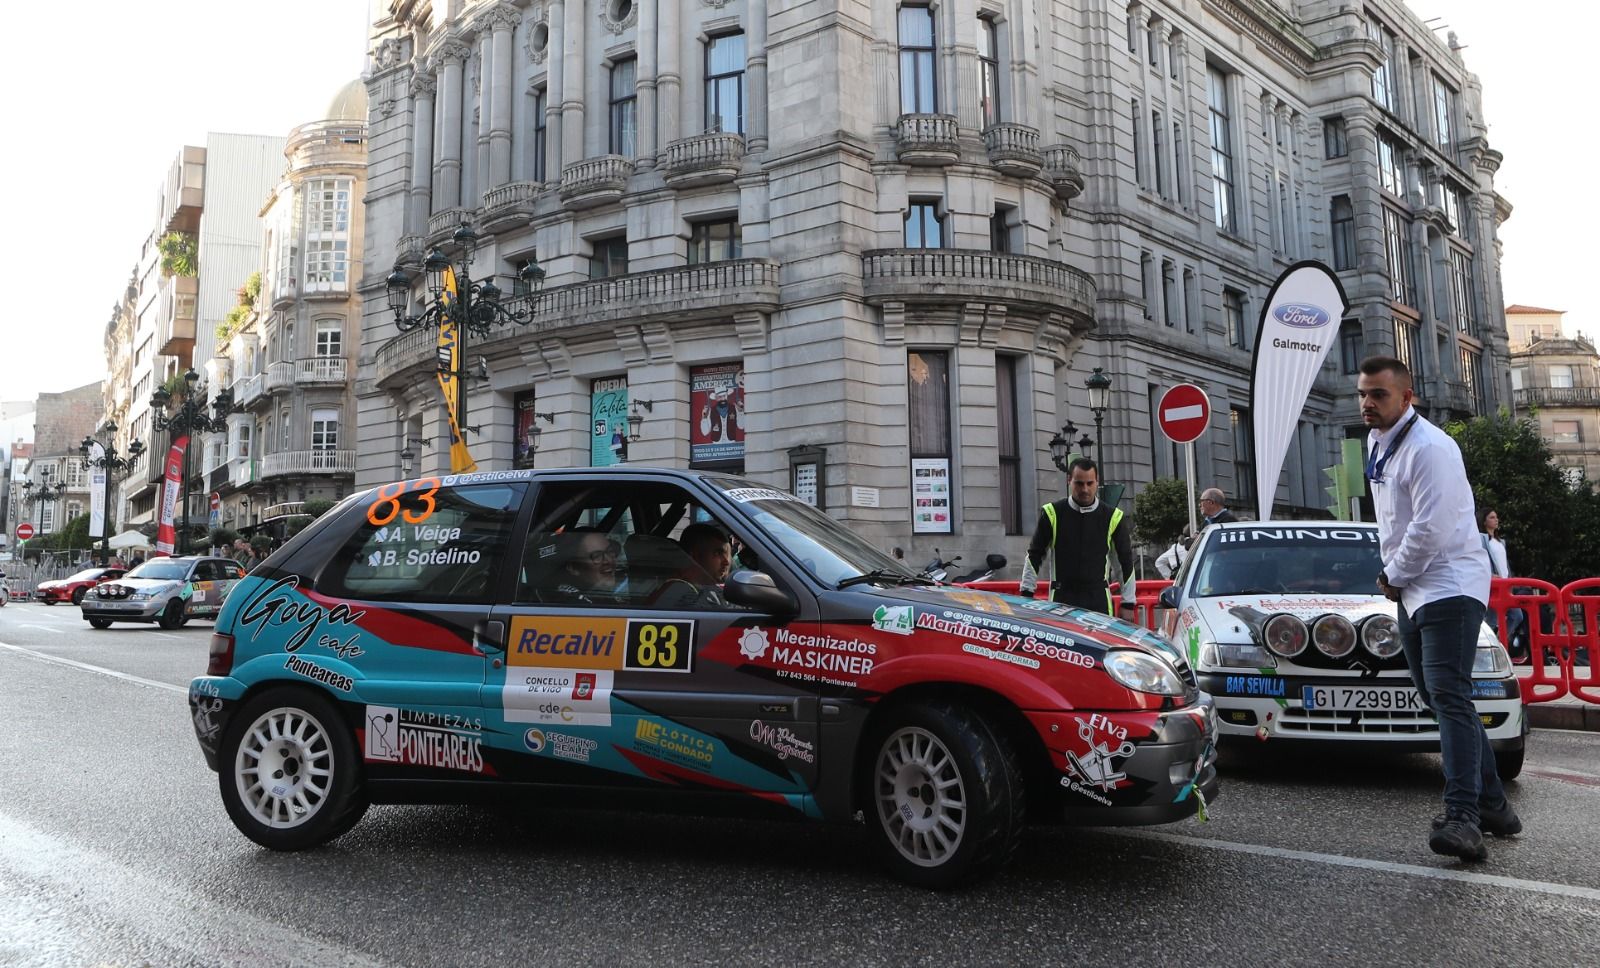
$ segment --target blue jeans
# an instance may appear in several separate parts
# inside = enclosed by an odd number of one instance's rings
[[[1411,617],[1402,604],[1398,610],[1399,634],[1413,680],[1424,704],[1434,712],[1439,726],[1445,787],[1443,799],[1447,808],[1455,808],[1477,822],[1480,803],[1495,809],[1504,803],[1505,796],[1487,734],[1471,699],[1471,675],[1478,635],[1486,611],[1483,604],[1468,596],[1458,596],[1427,603]]]

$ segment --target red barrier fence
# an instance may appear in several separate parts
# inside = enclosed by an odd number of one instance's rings
[[[1160,592],[1173,583],[1169,579],[1136,580],[1135,597],[1139,623],[1154,631],[1159,631],[1156,619],[1156,612]],[[964,583],[965,587],[1011,595],[1020,595],[1019,580],[992,580],[987,581]],[[1033,597],[1039,599],[1049,599],[1050,584],[1049,580],[1040,580]],[[1112,583],[1110,589],[1113,599],[1119,601],[1120,583]]]

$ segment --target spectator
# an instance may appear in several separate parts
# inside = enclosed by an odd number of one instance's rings
[[[1237,519],[1225,505],[1225,494],[1221,489],[1213,487],[1203,491],[1199,502],[1205,525],[1233,522]]]

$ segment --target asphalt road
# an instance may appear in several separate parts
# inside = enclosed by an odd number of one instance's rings
[[[1449,965],[1600,964],[1600,734],[1536,730],[1527,769],[1512,796],[1529,829],[1520,839],[1492,843],[1488,863],[1464,866],[1429,853],[1424,839],[1441,783],[1435,756],[1309,756],[1263,747],[1224,754],[1224,791],[1209,820],[1136,830],[1035,830],[1003,877],[958,894],[930,894],[889,881],[870,860],[860,828],[522,807],[374,807],[352,833],[322,851],[280,856],[257,848],[233,830],[195,743],[185,701],[187,680],[204,666],[209,624],[168,633],[146,625],[91,632],[72,608],[14,603],[0,610],[0,966],[110,965],[715,965],[1106,964],[1260,965],[1285,963]]]

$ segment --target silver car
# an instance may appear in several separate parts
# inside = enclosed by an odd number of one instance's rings
[[[166,629],[177,629],[193,617],[214,619],[234,584],[246,575],[242,566],[228,558],[205,556],[152,558],[120,578],[97,585],[81,602],[82,616],[96,629],[108,628],[114,622],[154,622]]]

